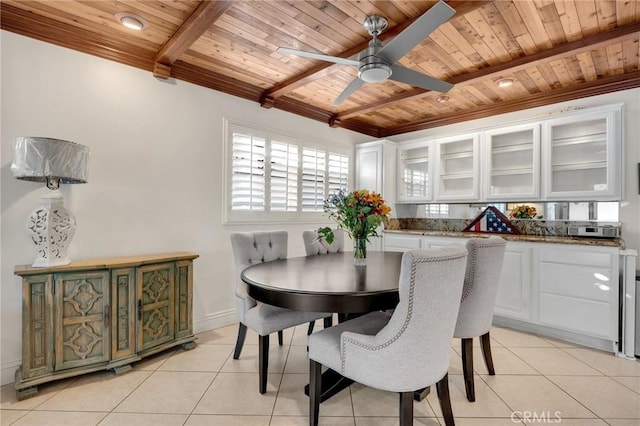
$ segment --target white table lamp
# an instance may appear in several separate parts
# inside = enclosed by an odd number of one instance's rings
[[[11,167],[14,177],[18,179],[39,182],[46,182],[46,186],[52,191],[42,196],[40,200],[40,206],[33,211],[27,221],[26,225],[37,250],[37,257],[32,266],[37,267],[47,267],[63,265],[71,263],[66,252],[75,231],[75,217],[64,207],[62,195],[58,189],[60,184],[87,183],[87,166],[89,154],[88,147],[72,142],[50,138],[36,137],[18,137],[15,142],[14,159]]]

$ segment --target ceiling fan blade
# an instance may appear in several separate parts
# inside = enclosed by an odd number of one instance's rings
[[[359,78],[355,78],[344,90],[333,102],[333,105],[337,105],[341,103],[357,90],[364,84],[364,81]]]
[[[420,73],[398,65],[394,65],[391,67],[392,73],[389,79],[408,84],[414,86],[429,90],[437,91],[443,93],[448,92],[454,85],[445,81]]]
[[[312,59],[321,60],[349,66],[359,66],[360,62],[359,61],[346,58],[337,57],[316,53],[287,48],[280,47],[275,50],[281,54],[294,55]]]
[[[439,1],[403,31],[383,47],[379,52],[379,56],[383,56],[391,63],[395,63],[418,44],[424,40],[429,34],[455,14],[455,10],[442,1]]]

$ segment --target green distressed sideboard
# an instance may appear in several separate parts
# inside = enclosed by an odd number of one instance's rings
[[[100,370],[111,369],[118,373],[131,369],[130,364],[147,356],[181,344],[186,350],[195,347],[192,320],[193,292],[193,261],[199,255],[187,252],[75,261],[65,266],[38,268],[27,265],[16,266],[14,273],[22,278],[23,303],[22,336],[22,364],[16,372],[15,388],[18,400],[37,394],[38,384]]]

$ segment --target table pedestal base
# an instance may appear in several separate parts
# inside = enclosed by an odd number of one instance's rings
[[[321,384],[320,402],[323,402],[340,392],[342,390],[350,386],[354,381],[343,376],[333,370],[329,369],[322,373]],[[309,385],[307,384],[304,391],[307,396],[309,395]]]

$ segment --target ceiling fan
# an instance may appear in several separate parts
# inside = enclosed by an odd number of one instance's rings
[[[288,54],[358,67],[358,77],[352,81],[334,101],[333,105],[338,105],[346,99],[365,83],[377,83],[389,79],[426,89],[445,93],[454,86],[449,83],[398,65],[396,62],[423,40],[439,26],[455,14],[455,10],[442,1],[440,1],[384,46],[377,37],[386,29],[388,23],[387,19],[378,15],[371,15],[366,18],[363,25],[372,37],[368,47],[360,53],[358,60],[344,58],[287,48],[279,47],[276,52],[283,54]]]

